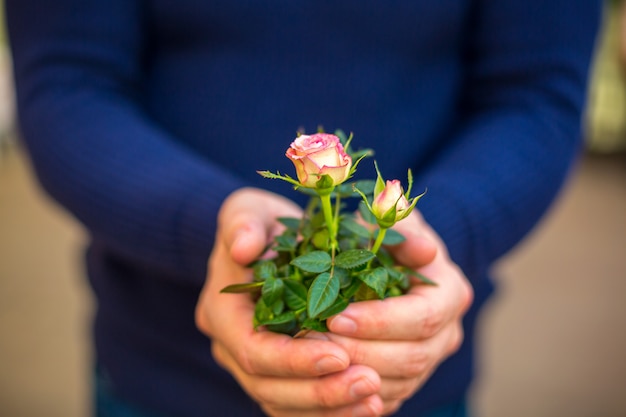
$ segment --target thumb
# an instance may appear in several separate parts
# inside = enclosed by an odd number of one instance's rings
[[[268,223],[257,217],[247,215],[250,213],[240,213],[229,228],[230,232],[225,235],[225,242],[231,256],[234,261],[241,265],[247,265],[259,257],[263,252],[270,239],[270,227]]]
[[[401,244],[388,248],[396,260],[400,263],[408,267],[415,268],[419,268],[433,261],[438,251],[438,243],[435,236],[430,232],[430,228],[423,219],[415,210],[410,216],[397,223],[395,229],[406,237],[406,240]]]
[[[275,194],[259,189],[245,188],[232,193],[224,203],[218,217],[218,238],[222,241],[233,260],[241,265],[246,265],[258,258],[277,232],[280,225],[275,219],[280,216],[300,216],[300,208],[290,201]]]

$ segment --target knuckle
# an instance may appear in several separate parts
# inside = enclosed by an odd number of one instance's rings
[[[351,362],[354,364],[366,364],[368,361],[368,356],[369,358],[368,352],[366,348],[363,344],[356,342],[358,343],[352,343],[349,350],[350,354]]]
[[[234,355],[237,363],[243,372],[244,372],[248,375],[257,375],[257,370],[250,358],[246,352],[246,349],[237,349]]]
[[[422,375],[427,371],[429,362],[429,358],[425,351],[421,348],[416,348],[412,353],[409,358],[405,365],[404,371],[403,373],[407,376],[413,378],[418,377]]]
[[[445,315],[442,308],[438,306],[432,304],[427,307],[427,311],[422,326],[422,336],[425,338],[429,338],[435,335],[441,328],[444,321],[444,317]]]
[[[338,391],[335,389],[330,389],[329,385],[325,384],[315,383],[313,390],[315,399],[319,406],[323,408],[331,408],[337,406],[337,401],[334,397],[333,393]]]

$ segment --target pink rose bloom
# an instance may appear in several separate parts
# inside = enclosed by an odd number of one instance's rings
[[[405,196],[400,181],[396,179],[391,181],[387,180],[385,186],[379,194],[375,195],[372,204],[372,211],[375,217],[380,220],[384,219],[389,221],[392,225],[396,222],[402,219],[408,215],[407,211],[411,205]],[[395,211],[395,217],[388,214],[391,210]]]
[[[332,134],[320,133],[312,135],[301,135],[294,140],[286,152],[286,156],[292,161],[296,169],[298,179],[302,186],[310,188],[315,188],[318,180],[324,175],[328,175],[333,180],[333,186],[343,183],[349,177],[352,164],[352,159],[345,151],[338,137]]]

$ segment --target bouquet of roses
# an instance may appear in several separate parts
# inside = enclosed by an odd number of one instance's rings
[[[391,228],[394,224],[408,216],[424,193],[410,199],[413,175],[408,170],[408,190],[404,191],[399,180],[385,181],[376,165],[377,180],[347,182],[354,174],[359,163],[373,152],[366,150],[353,152],[351,148],[352,136],[346,137],[340,130],[335,135],[324,133],[298,136],[285,153],[295,166],[298,180],[286,175],[264,171],[259,172],[263,177],[284,180],[312,197],[301,218],[281,218],[277,219],[286,228],[266,250],[271,257],[264,256],[250,265],[253,271],[253,282],[231,285],[221,291],[228,293],[251,293],[255,302],[254,327],[262,326],[272,331],[294,335],[311,330],[327,331],[326,319],[344,310],[350,302],[377,299],[404,294],[408,290],[411,276],[419,282],[432,285],[431,281],[414,270],[396,264],[383,245],[395,245],[404,241],[404,236]],[[344,213],[342,199],[356,197],[362,200],[356,213]]]

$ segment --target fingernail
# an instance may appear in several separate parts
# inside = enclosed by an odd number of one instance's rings
[[[346,334],[351,334],[356,332],[357,326],[355,322],[351,319],[345,316],[340,315],[332,319],[331,326],[333,331],[337,333]]]
[[[362,377],[352,384],[349,391],[351,396],[356,399],[362,398],[370,395],[374,393],[375,389],[374,385],[366,377]]]
[[[325,356],[316,363],[316,370],[322,375],[340,371],[346,368],[346,364],[338,358],[333,356]]]

